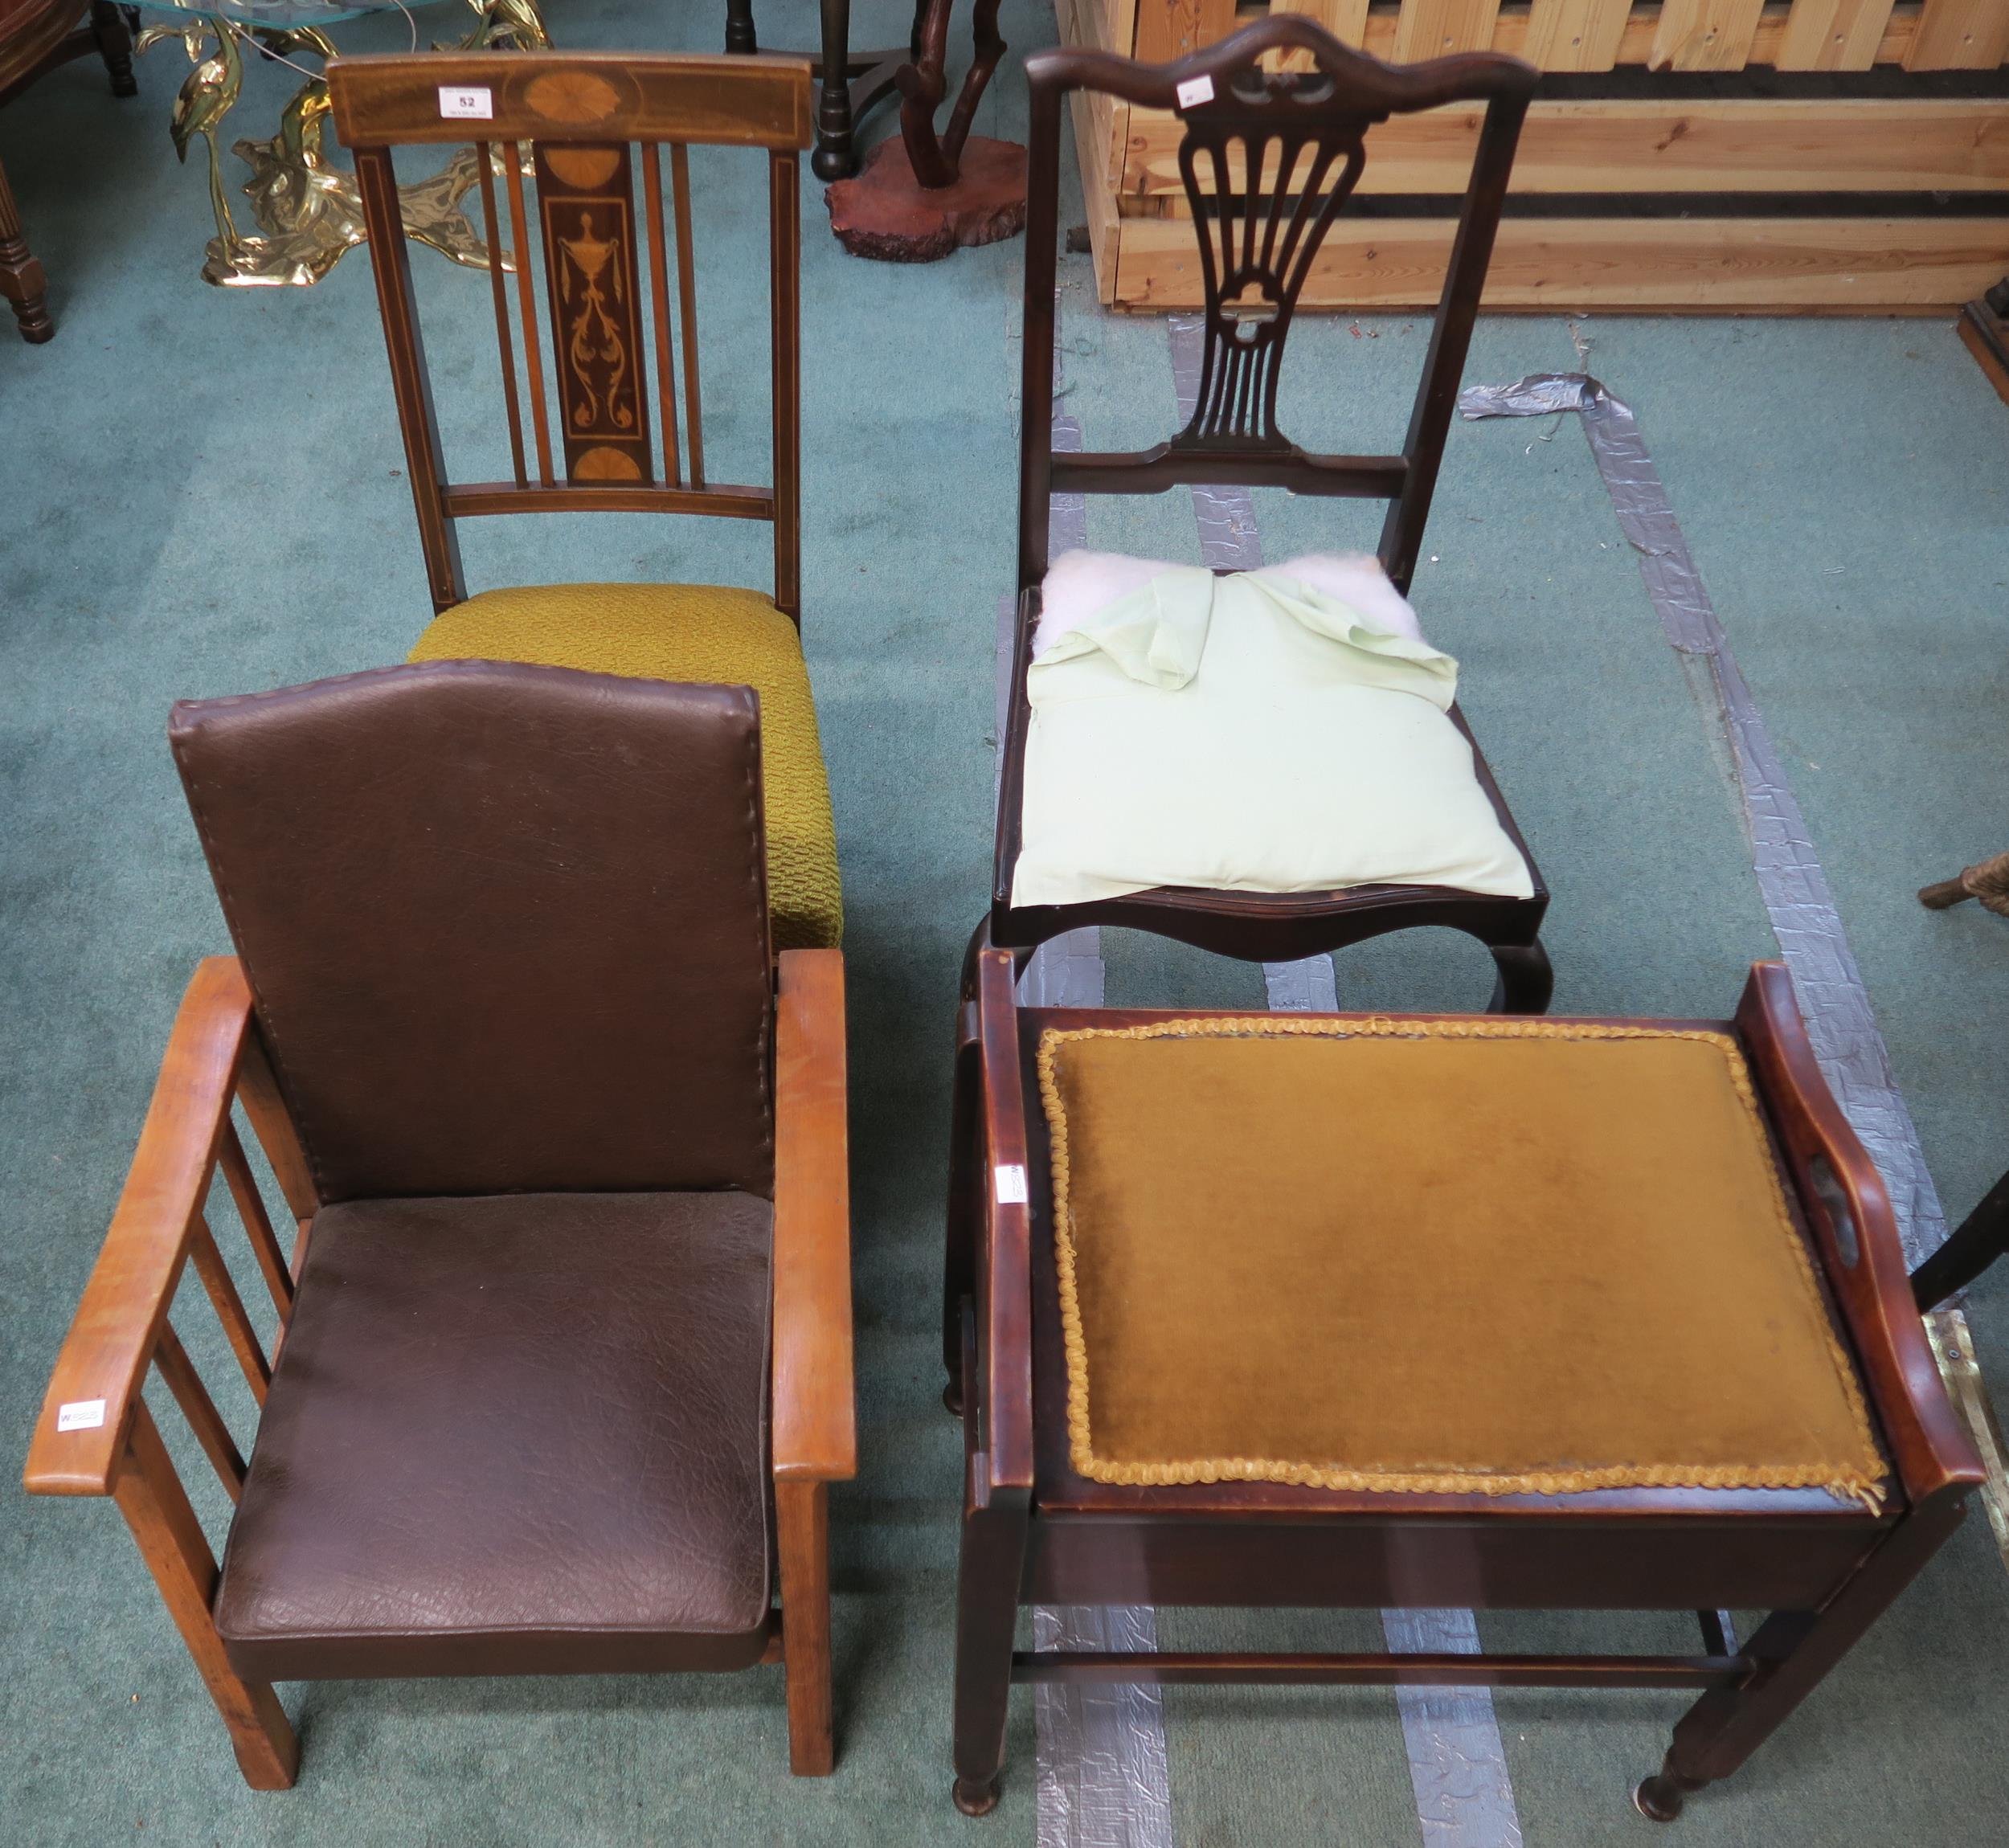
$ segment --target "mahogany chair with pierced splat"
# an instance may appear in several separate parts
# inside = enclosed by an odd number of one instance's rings
[[[833,946],[841,937],[841,897],[828,783],[800,639],[799,156],[812,135],[812,82],[806,61],[718,56],[515,53],[345,58],[329,65],[329,96],[340,139],[354,153],[404,447],[436,615],[410,658],[487,657],[683,681],[751,685],[760,697],[770,898],[779,948]],[[481,208],[488,244],[529,258],[489,273],[513,480],[465,482],[450,480],[436,414],[393,170],[394,149],[465,143],[476,131]],[[772,484],[722,484],[706,462],[689,149],[741,149],[766,157]],[[555,511],[658,513],[766,521],[773,529],[773,593],[716,585],[591,583],[468,591],[455,529],[463,518]],[[675,255],[664,211],[665,151]]]
[[[1419,550],[1524,115],[1536,80],[1533,69],[1504,55],[1475,54],[1396,68],[1351,49],[1300,16],[1275,14],[1177,64],[1155,67],[1107,53],[1063,48],[1028,58],[1031,114],[1018,544],[1019,615],[1004,756],[989,942],[1021,954],[1070,929],[1099,923],[1152,930],[1222,954],[1267,962],[1295,960],[1395,930],[1435,925],[1467,933],[1487,946],[1498,970],[1493,1010],[1539,1014],[1547,1006],[1553,979],[1538,936],[1549,896],[1475,744],[1475,771],[1504,832],[1528,861],[1533,889],[1527,898],[1483,895],[1441,886],[1382,884],[1310,893],[1164,888],[1069,906],[1014,905],[1030,709],[1026,679],[1048,559],[1050,503],[1054,493],[1144,495],[1192,483],[1278,487],[1300,494],[1386,500],[1379,559],[1396,589],[1406,592]],[[1179,158],[1194,224],[1206,304],[1201,380],[1192,419],[1171,440],[1139,453],[1054,453],[1051,399],[1060,131],[1066,97],[1081,90],[1178,113],[1186,126]],[[1375,456],[1310,454],[1278,427],[1278,381],[1297,302],[1328,230],[1360,178],[1369,129],[1389,117],[1461,102],[1485,104],[1487,112],[1420,386],[1401,453]],[[1302,55],[1311,71],[1272,76],[1263,64],[1283,52]]]

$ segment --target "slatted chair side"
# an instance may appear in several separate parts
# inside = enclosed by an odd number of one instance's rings
[[[340,60],[330,67],[330,94],[338,132],[354,152],[407,460],[436,609],[467,595],[453,524],[464,517],[554,510],[661,512],[765,520],[773,527],[775,603],[800,622],[800,273],[797,158],[810,137],[810,68],[802,60],[495,54]],[[428,374],[394,163],[397,147],[465,141],[478,133],[468,156],[484,239],[508,266],[490,264],[490,294],[514,480],[461,484],[448,479]],[[718,482],[706,468],[689,149],[695,145],[760,149],[768,157],[771,480],[761,486]]]
[[[1307,18],[1278,13],[1176,63],[1151,67],[1106,53],[1062,50],[1028,59],[1032,96],[1020,525],[1021,589],[1044,575],[1049,504],[1053,492],[1152,493],[1191,483],[1276,486],[1299,493],[1381,498],[1390,502],[1380,553],[1391,579],[1405,590],[1422,538],[1524,118],[1537,79],[1533,68],[1498,53],[1471,53],[1397,68],[1354,51]],[[1050,376],[1061,103],[1071,90],[1099,92],[1176,115],[1185,126],[1179,156],[1205,290],[1201,374],[1194,411],[1185,428],[1151,451],[1055,456],[1051,448]],[[1297,302],[1324,239],[1363,173],[1369,130],[1389,116],[1463,102],[1487,108],[1418,395],[1401,453],[1376,456],[1310,454],[1278,427],[1275,407],[1283,358]]]
[[[235,960],[214,958],[200,967],[185,998],[125,1188],[53,1375],[31,1441],[23,1483],[32,1494],[112,1496],[128,1521],[144,1560],[231,1734],[240,1764],[254,1788],[281,1789],[293,1782],[298,1750],[283,1711],[268,1686],[242,1681],[229,1666],[210,1611],[219,1577],[215,1556],[144,1394],[149,1377],[158,1373],[233,1504],[243,1490],[245,1456],[169,1314],[184,1274],[192,1265],[256,1402],[261,1408],[291,1311],[304,1237],[286,1257],[232,1112],[240,1106],[297,1225],[310,1225],[317,1200],[311,1175],[250,1017],[250,996]],[[263,1342],[207,1216],[220,1178],[277,1319],[270,1347]]]

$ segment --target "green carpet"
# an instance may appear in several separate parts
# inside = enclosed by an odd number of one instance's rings
[[[975,1825],[948,1806],[948,1704],[959,1433],[939,1408],[936,1326],[948,1037],[957,963],[988,885],[994,607],[1013,578],[1019,245],[914,270],[845,258],[804,174],[804,631],[833,779],[847,890],[862,1476],[835,1499],[841,1768],[824,1785],[789,1779],[778,1671],[721,1678],[330,1684],[284,1689],[305,1746],[299,1788],[262,1797],[243,1789],[223,1733],[113,1509],[0,1492],[0,1842],[398,1845],[1031,1841],[1030,1698],[1017,1697],[1004,1807]],[[194,959],[227,944],[162,735],[172,698],[266,688],[399,659],[428,613],[366,257],[312,291],[218,292],[196,276],[209,217],[200,169],[172,161],[166,117],[186,66],[172,43],[141,61],[141,96],[117,104],[88,62],[59,72],[0,115],[0,149],[51,281],[55,342],[30,350],[0,325],[0,1429],[24,1438],[131,1152],[168,1021]],[[2009,1044],[1997,1029],[2009,927],[1975,910],[1929,916],[1911,890],[2009,842],[2009,770],[2003,758],[2005,411],[1944,323],[1594,320],[1590,366],[1633,406],[1804,804],[1952,1214],[2009,1165]],[[1558,1011],[1708,1013],[1728,1008],[1749,959],[1774,953],[1731,790],[1572,420],[1456,427],[1414,596],[1428,632],[1463,661],[1463,701],[1549,881]],[[2009,1706],[2009,1580],[1977,1521],[1743,1774],[1692,1805],[1679,1841],[1831,1848],[1995,1839]],[[1373,1692],[1180,1691],[1166,1702],[1176,1830],[1182,1846],[1418,1841],[1393,1699]],[[1527,1841],[1546,1846],[1649,1838],[1625,1793],[1657,1760],[1679,1697],[1503,1695],[1497,1703]],[[720,473],[765,453],[758,162],[697,160],[709,448]],[[606,517],[469,523],[464,544],[473,585],[616,577],[765,581],[763,534],[749,527]],[[1418,321],[1300,322],[1283,388],[1285,427],[1325,448],[1375,448],[1398,436],[1425,332]],[[1101,315],[1083,258],[1063,262],[1069,401],[1092,447],[1153,440],[1173,417],[1164,325]],[[493,402],[481,279],[415,256],[448,444],[477,445]],[[1491,967],[1465,939],[1420,936],[1365,946],[1338,959],[1343,1007],[1479,1006]],[[1259,1002],[1258,971],[1112,934],[1111,1002]],[[561,44],[714,49],[723,10],[549,0]],[[1190,505],[1181,494],[1090,507],[1094,542],[1193,558]],[[1575,363],[1560,321],[1483,322],[1468,375],[1495,381]],[[1258,497],[1267,555],[1372,539],[1364,509]],[[1045,8],[1011,4],[1002,23],[1014,47],[977,126],[1023,136],[1017,53],[1054,36]],[[1665,1619],[1483,1619],[1488,1641],[1655,1640]],[[2009,1382],[2009,1274],[1977,1291],[1974,1320],[1996,1378]],[[292,78],[252,68],[233,131],[262,136]],[[812,9],[762,1],[768,43],[809,43]],[[906,6],[858,5],[857,42],[903,38]],[[345,45],[401,47],[396,18],[339,29]],[[1168,1643],[1226,1633],[1230,1621],[1172,1614]],[[1373,1620],[1318,1617],[1295,1634],[1366,1637]],[[421,14],[425,39],[459,35],[458,13]]]

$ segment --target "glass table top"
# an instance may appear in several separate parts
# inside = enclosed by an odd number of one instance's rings
[[[129,0],[145,10],[150,22],[163,22],[166,16],[181,14],[222,18],[248,28],[279,31],[307,26],[323,26],[369,14],[401,11],[408,13],[444,3],[443,0]]]

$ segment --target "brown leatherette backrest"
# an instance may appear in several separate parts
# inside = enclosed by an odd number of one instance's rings
[[[773,1168],[769,1059],[771,1010],[756,697],[748,688],[681,685],[514,664],[464,660],[395,667],[265,693],[178,704],[170,736],[223,907],[256,996],[259,1023],[325,1200],[547,1191],[736,1188],[771,1197]]]

